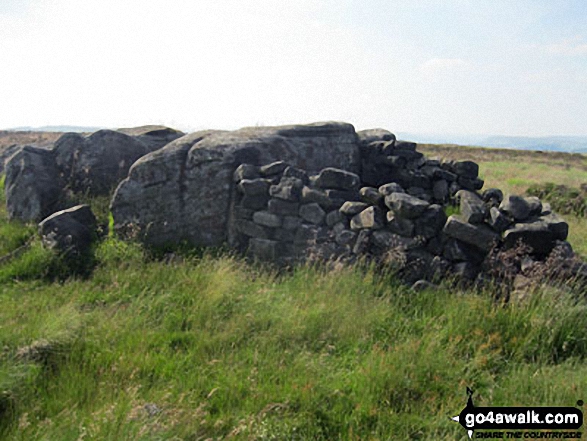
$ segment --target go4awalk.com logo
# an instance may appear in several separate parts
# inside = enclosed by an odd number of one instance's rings
[[[476,407],[473,402],[473,391],[467,387],[468,400],[465,407],[457,416],[450,418],[463,426],[467,432],[469,438],[488,439],[581,439],[582,433],[578,431],[583,423],[583,414],[581,410],[575,407]],[[584,402],[578,401],[576,406],[581,407]]]

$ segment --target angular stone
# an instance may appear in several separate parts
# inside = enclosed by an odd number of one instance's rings
[[[281,226],[282,222],[281,218],[274,214],[267,211],[258,211],[253,214],[253,222],[259,225],[271,228],[277,228]]]
[[[452,238],[447,240],[443,247],[442,254],[446,259],[453,262],[468,261],[479,264],[485,259],[487,253],[474,246]]]
[[[483,202],[476,193],[466,190],[461,190],[455,195],[460,201],[460,213],[463,220],[470,223],[475,224],[482,223],[487,216],[487,209]]]
[[[418,187],[425,189],[431,189],[432,187],[432,182],[430,178],[424,174],[419,172],[415,172],[412,176],[412,179],[411,186]]]
[[[394,233],[405,237],[409,237],[413,236],[414,230],[414,222],[408,219],[403,218],[396,215],[392,210],[387,213],[387,227],[390,231]]]
[[[284,216],[282,222],[282,228],[285,229],[292,230],[296,230],[302,223],[302,219],[297,216]]]
[[[460,161],[453,164],[454,172],[459,176],[471,179],[474,179],[478,177],[479,170],[479,166],[475,162],[469,161]]]
[[[352,252],[357,255],[362,255],[368,251],[371,237],[371,230],[364,229],[359,232],[354,245]]]
[[[536,216],[541,214],[542,210],[542,204],[539,198],[534,196],[530,196],[532,197],[526,197],[525,199],[528,204],[530,210],[529,215],[530,216]]]
[[[318,225],[322,224],[324,222],[326,214],[324,210],[316,203],[310,203],[301,205],[299,211],[299,216],[304,220],[311,223]]]
[[[338,210],[333,210],[326,215],[326,222],[327,226],[331,227],[340,222],[344,221],[345,218],[343,214]]]
[[[472,191],[476,191],[481,189],[484,185],[484,181],[478,178],[472,179],[461,176],[459,176],[457,181],[460,186],[464,189]]]
[[[490,216],[488,220],[488,224],[496,231],[499,233],[504,232],[511,223],[508,217],[503,214],[499,209],[495,207],[491,207],[489,212]]]
[[[443,179],[434,181],[432,189],[433,191],[433,196],[434,200],[440,203],[444,202],[448,199],[449,191],[449,185],[447,181]]]
[[[299,246],[305,246],[314,244],[322,242],[328,238],[328,232],[326,228],[320,227],[313,225],[302,224],[297,230],[295,238],[294,243]]]
[[[405,193],[404,188],[400,185],[397,183],[393,182],[391,183],[385,184],[379,187],[378,192],[384,197],[392,194],[393,193]]]
[[[300,179],[304,184],[308,184],[309,182],[309,178],[307,172],[301,169],[292,166],[288,166],[284,171],[283,173],[283,177],[290,177]]]
[[[357,132],[357,136],[359,141],[362,145],[366,145],[372,142],[379,141],[395,141],[396,138],[394,134],[384,129],[377,128],[375,129],[371,129],[359,131]]]
[[[396,141],[395,145],[395,149],[398,150],[412,151],[413,152],[417,149],[417,144],[413,142],[403,141]]]
[[[353,216],[361,212],[366,209],[369,205],[363,202],[347,201],[340,207],[339,211],[343,214],[347,216]]]
[[[429,274],[431,280],[436,281],[442,281],[450,271],[452,266],[450,262],[446,259],[440,256],[435,256],[431,262]]]
[[[374,205],[380,205],[383,200],[383,196],[378,192],[378,190],[372,187],[362,187],[359,192],[362,200],[369,204]]]
[[[554,213],[549,214],[540,216],[539,219],[542,222],[546,223],[548,229],[554,236],[556,240],[563,241],[567,240],[569,230],[569,226],[563,218]]]
[[[297,216],[299,209],[299,203],[276,198],[271,198],[268,203],[268,212],[281,216],[289,215],[290,216]]]
[[[269,192],[271,196],[276,198],[294,202],[298,202],[300,200],[302,193],[302,186],[297,182],[299,181],[288,177],[288,180],[282,180],[279,184],[271,186]]]
[[[247,236],[252,237],[264,239],[269,239],[269,234],[268,230],[261,226],[251,221],[246,220],[242,220],[237,223],[236,227],[239,232]]]
[[[457,216],[458,215],[451,215],[448,219],[444,227],[443,232],[448,236],[462,241],[468,244],[473,245],[484,251],[488,251],[493,247],[494,243],[498,240],[499,236],[489,228],[486,228],[482,225],[476,225],[470,224]]]
[[[315,185],[318,187],[328,189],[353,190],[358,190],[360,186],[360,177],[356,174],[345,170],[329,167],[321,170],[315,181]]]
[[[427,202],[410,195],[402,193],[393,193],[390,195],[385,197],[385,204],[396,213],[400,216],[406,218],[411,219],[419,216],[427,209],[430,204]]]
[[[264,195],[268,194],[270,182],[264,179],[244,179],[239,182],[238,187],[239,191],[244,194],[248,196],[253,196]]]
[[[274,230],[272,236],[273,239],[282,242],[293,243],[295,238],[296,233],[295,230],[281,228],[277,228],[279,229]]]
[[[430,239],[440,234],[446,222],[447,217],[443,209],[440,205],[433,204],[428,207],[420,217],[415,220],[415,233],[417,236],[421,236],[427,239]]]
[[[328,197],[332,200],[342,200],[343,202],[348,201],[355,201],[360,202],[361,198],[358,191],[348,191],[332,189],[328,189],[324,191]]]
[[[335,239],[336,243],[343,246],[347,245],[351,245],[357,237],[357,233],[353,231],[347,230],[346,229],[341,231],[337,234]]]
[[[434,174],[433,179],[442,180],[444,180],[450,183],[456,181],[457,179],[457,175],[449,171],[448,171],[441,168],[436,170]]]
[[[253,238],[249,240],[249,248],[247,254],[251,257],[257,258],[264,261],[277,261],[277,260],[281,253],[279,251],[280,249],[278,241],[269,240],[267,239]]]
[[[556,236],[549,228],[547,222],[537,221],[526,223],[518,223],[504,232],[503,238],[505,247],[510,248],[515,247],[520,242],[532,248],[533,252],[537,254],[544,255],[549,254],[555,244]]]
[[[514,220],[519,221],[523,221],[529,217],[531,208],[525,198],[515,195],[507,195],[502,202],[499,207],[500,210],[511,216]]]
[[[287,162],[281,161],[276,161],[269,164],[263,165],[265,166],[260,167],[260,174],[265,177],[273,176],[275,175],[282,174],[288,166]]]
[[[503,193],[500,189],[494,188],[489,188],[484,191],[482,197],[483,201],[488,203],[492,206],[499,206],[499,205],[503,200]]]
[[[469,282],[474,281],[479,273],[479,267],[469,262],[461,262],[454,265],[453,270],[453,275],[459,279],[463,281],[467,281]]]
[[[302,194],[301,201],[304,203],[318,203],[322,207],[326,209],[330,208],[336,205],[336,201],[330,198],[324,191],[304,186],[302,190]]]
[[[423,188],[414,186],[410,186],[406,191],[406,193],[417,198],[427,202],[430,203],[432,198],[429,192]]]
[[[403,168],[405,167],[407,163],[407,159],[406,158],[402,156],[393,155],[389,155],[384,157],[385,164],[392,166],[392,167]]]
[[[241,164],[235,171],[233,176],[234,182],[238,182],[244,179],[255,179],[260,177],[259,167],[254,165],[248,164]]]
[[[374,246],[375,246],[382,250],[395,249],[395,248],[406,249],[410,249],[415,247],[418,243],[417,241],[411,238],[403,237],[385,230],[378,230],[373,232],[372,239]]]
[[[260,210],[265,209],[269,200],[269,195],[246,196],[246,194],[242,199],[240,203],[243,208],[253,210]]]
[[[374,206],[370,206],[358,214],[353,217],[350,224],[352,230],[367,229],[379,229],[383,227],[384,223],[383,212],[379,208]]]
[[[254,214],[254,210],[242,207],[243,206],[237,206],[235,207],[234,208],[234,215],[236,219],[243,219],[252,220],[253,214]]]

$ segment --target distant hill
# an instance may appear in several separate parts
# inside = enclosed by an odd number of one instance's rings
[[[81,132],[79,133],[88,132],[94,132],[101,129],[106,127],[76,126],[61,125],[59,126],[50,126],[34,127],[26,126],[7,129],[5,131],[22,131],[45,132]]]
[[[397,135],[399,139],[405,139],[421,143],[436,144],[451,144],[501,148],[508,148],[520,150],[532,150],[553,151],[575,153],[587,153],[587,136],[560,136],[538,137],[504,136],[462,135],[423,134],[399,132]]]

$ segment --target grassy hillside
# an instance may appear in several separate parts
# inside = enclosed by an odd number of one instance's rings
[[[90,278],[64,278],[64,264],[34,242],[27,251],[0,266],[0,440],[181,440],[236,439],[276,440],[391,439],[450,440],[467,438],[463,429],[448,418],[459,413],[466,401],[465,386],[475,389],[476,405],[549,405],[572,406],[587,393],[587,303],[582,292],[575,296],[548,289],[539,290],[527,304],[500,305],[491,301],[491,292],[458,291],[444,286],[440,291],[415,293],[398,283],[394,276],[367,267],[343,268],[333,271],[306,266],[284,274],[254,265],[223,252],[173,256],[162,260],[153,259],[138,245],[110,238],[96,247],[97,266]],[[2,255],[24,244],[35,229],[8,221],[0,208],[0,246]],[[585,236],[574,236],[573,246],[585,250]],[[491,170],[482,163],[482,171],[491,186]],[[100,217],[106,218],[103,202]]]

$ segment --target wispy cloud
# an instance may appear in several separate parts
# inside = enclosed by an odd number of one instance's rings
[[[587,55],[587,43],[585,43],[581,37],[576,37],[571,39],[567,39],[560,42],[541,46],[540,48],[544,50],[547,53],[556,55],[579,56]]]

